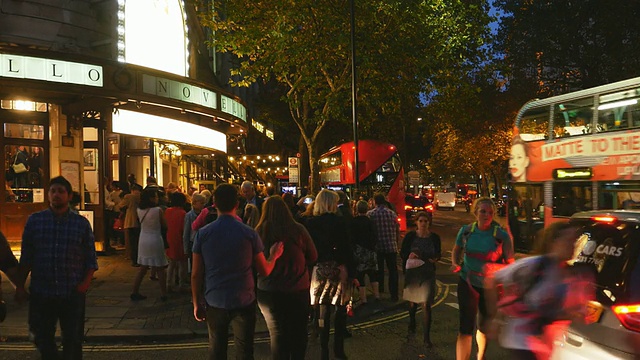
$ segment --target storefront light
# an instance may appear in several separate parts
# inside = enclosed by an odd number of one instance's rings
[[[197,125],[168,118],[126,110],[120,109],[112,117],[112,122],[113,132],[118,133],[164,140],[187,144],[207,149],[227,152],[226,135],[221,132]]]

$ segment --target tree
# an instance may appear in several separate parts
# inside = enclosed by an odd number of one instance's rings
[[[625,79],[640,75],[640,29],[637,25],[637,18],[640,13],[640,1],[571,0],[563,1],[496,0],[494,6],[503,13],[497,38],[496,48],[504,55],[504,70],[514,90],[527,92],[526,97],[548,96],[591,87]]]
[[[215,35],[212,44],[217,50],[234,54],[239,60],[233,72],[236,76],[231,83],[236,86],[247,86],[256,81],[274,81],[286,88],[286,94],[283,99],[288,105],[291,117],[307,147],[312,177],[310,188],[316,189],[318,142],[322,132],[329,122],[350,123],[351,63],[349,2],[342,0],[282,0],[260,1],[235,0],[226,2],[215,2],[215,9],[201,18],[203,25],[211,28]],[[487,38],[488,10],[486,1],[438,0],[428,2],[411,0],[356,1],[356,44],[358,105],[364,129],[369,129],[367,122],[375,117],[382,124],[401,117],[403,108],[420,106],[420,93],[430,93],[436,90],[437,78],[455,68],[478,62],[484,54],[479,49]]]

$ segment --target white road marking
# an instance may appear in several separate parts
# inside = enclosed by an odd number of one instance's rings
[[[445,303],[445,305],[452,307],[456,309],[459,309],[459,305],[456,303]]]
[[[457,297],[457,292],[453,291],[451,291],[450,294]]]

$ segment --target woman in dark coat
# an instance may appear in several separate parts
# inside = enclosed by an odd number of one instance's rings
[[[419,212],[416,216],[417,231],[408,232],[402,241],[401,254],[405,276],[405,285],[403,298],[409,302],[409,312],[410,318],[409,333],[414,335],[416,328],[416,314],[418,305],[422,306],[424,316],[423,327],[423,333],[424,345],[430,349],[433,345],[430,340],[430,331],[432,316],[432,307],[436,291],[435,264],[441,257],[441,241],[439,236],[429,230],[432,220],[431,216],[425,212]]]
[[[350,286],[352,282],[357,287],[355,260],[354,260],[349,231],[345,219],[337,214],[338,195],[333,191],[324,189],[318,194],[315,200],[313,216],[306,221],[306,226],[315,244],[318,254],[318,263],[313,267],[310,292],[311,300],[311,305],[319,306],[318,325],[320,329],[321,351],[321,360],[329,359],[329,352],[328,348],[331,312],[335,308],[336,313],[334,328],[335,332],[334,347],[334,355],[336,359],[346,358],[344,351],[344,340],[346,332],[346,306],[351,295]]]

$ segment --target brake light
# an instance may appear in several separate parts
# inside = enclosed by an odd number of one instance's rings
[[[426,205],[425,208],[425,209],[429,211],[433,211],[434,209],[433,205],[429,204],[430,205]]]
[[[414,197],[415,199],[419,199],[421,197],[419,195],[415,195]]]
[[[621,305],[611,306],[614,313],[623,326],[628,329],[633,331],[640,332],[640,304],[636,304],[632,305]]]
[[[404,208],[406,210],[410,210],[414,208],[410,205],[405,205]]]
[[[610,224],[617,222],[617,218],[613,216],[593,216],[591,219],[592,221],[605,223]]]

